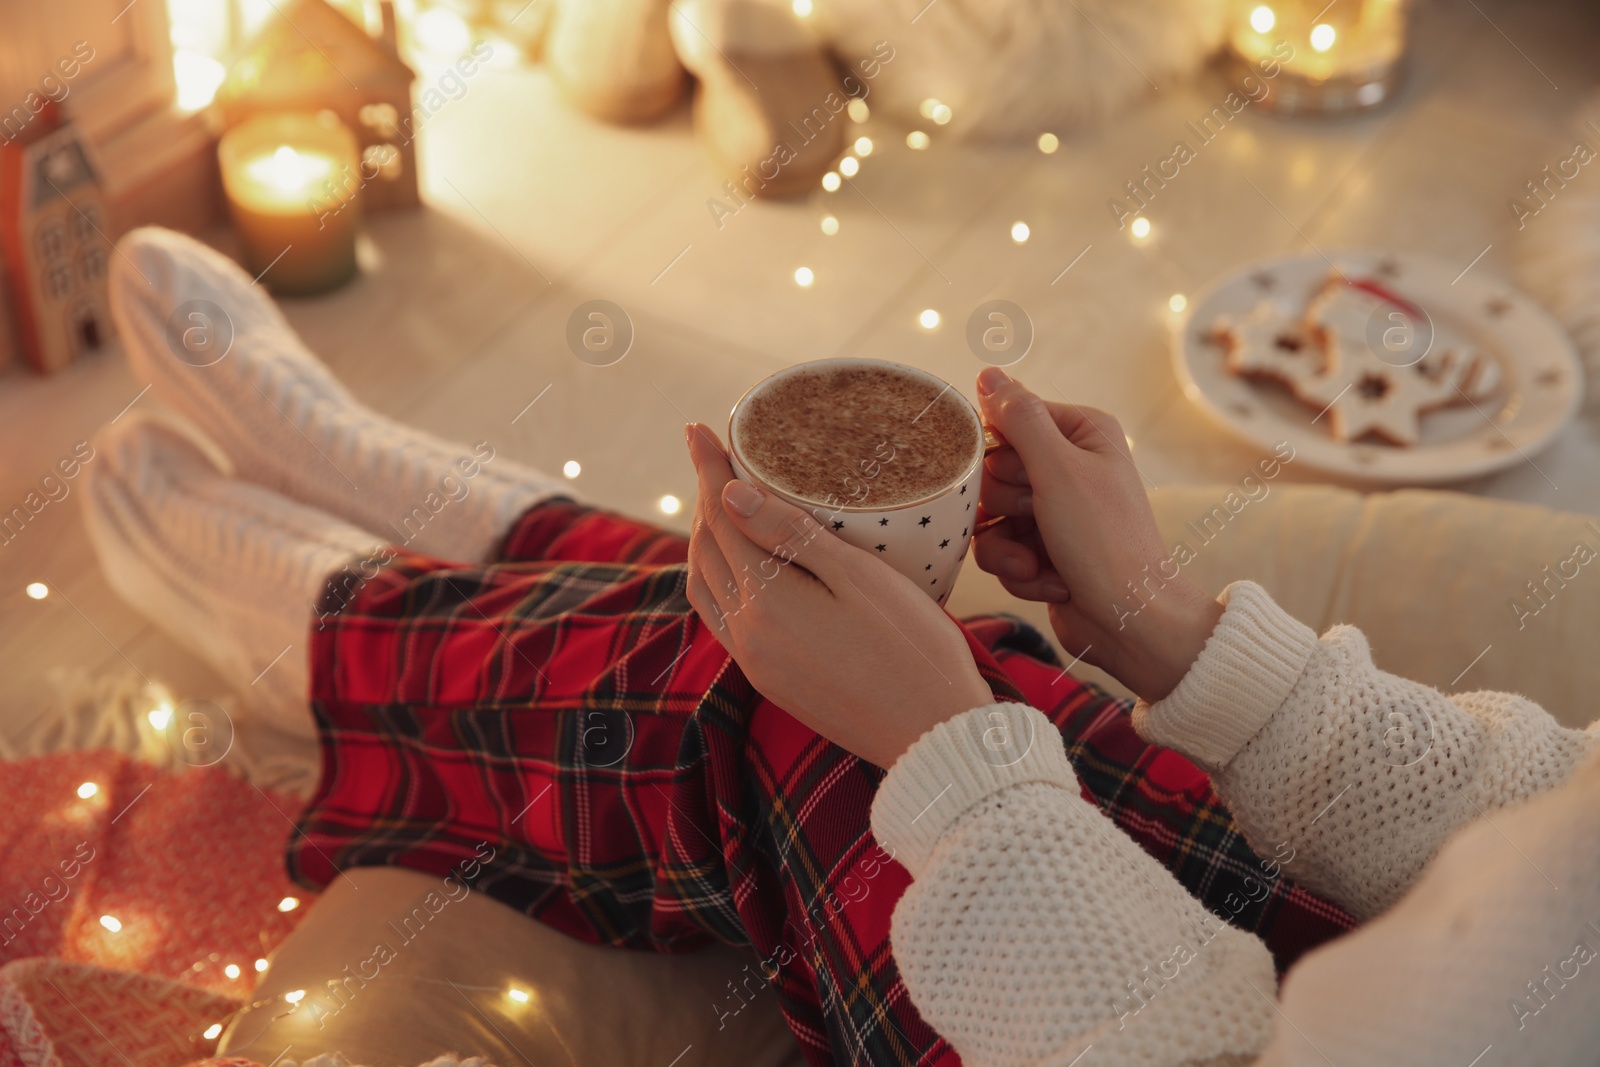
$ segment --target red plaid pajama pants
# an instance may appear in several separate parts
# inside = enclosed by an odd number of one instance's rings
[[[322,778],[287,853],[292,875],[318,889],[352,865],[398,865],[442,875],[469,867],[474,887],[573,937],[609,945],[668,952],[693,950],[714,939],[751,949],[753,966],[739,977],[742,998],[774,992],[810,1064],[954,1064],[958,1057],[917,1014],[898,975],[889,944],[890,915],[910,876],[873,841],[867,815],[882,772],[821,738],[757,694],[686,602],[684,538],[608,513],[559,500],[533,507],[510,531],[498,561],[469,566],[403,552],[376,572],[332,581],[311,639],[312,694],[323,754]],[[1126,704],[1068,676],[1041,635],[1018,620],[991,615],[962,623],[979,667],[998,698],[1029,702],[1053,719],[1089,798],[1218,915],[1263,937],[1281,965],[1353,925],[1342,910],[1296,886],[1247,847],[1204,774],[1176,753],[1147,746],[1132,730]]]

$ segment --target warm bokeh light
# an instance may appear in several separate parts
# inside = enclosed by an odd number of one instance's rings
[[[82,799],[87,799],[91,798],[97,794],[99,789],[98,785],[93,782],[84,782],[77,788],[77,796]]]
[[[1272,8],[1261,4],[1252,10],[1249,17],[1251,27],[1258,33],[1266,33],[1273,29],[1276,23],[1276,18]]]
[[[813,272],[809,267],[801,266],[796,269],[793,275],[795,283],[802,288],[809,288],[814,283],[815,277]]]
[[[113,933],[121,932],[122,928],[122,923],[114,916],[107,914],[100,917],[99,922],[105,929]]]
[[[305,989],[298,989],[285,994],[284,998],[288,1003],[295,1004],[299,1003],[305,997]]]
[[[854,121],[860,123],[866,122],[870,115],[870,109],[865,100],[860,98],[852,98],[847,105],[847,114]]]
[[[1134,219],[1130,225],[1132,236],[1136,239],[1142,240],[1149,237],[1152,231],[1152,223],[1146,218],[1141,216]]]
[[[864,136],[857,138],[854,144],[854,149],[857,155],[864,157],[868,156],[872,153],[874,146],[872,141],[869,137]]]
[[[1045,154],[1052,154],[1058,150],[1060,143],[1059,138],[1054,133],[1046,132],[1040,135],[1037,141],[1038,149]]]
[[[197,111],[209,105],[226,76],[226,69],[222,63],[213,57],[188,49],[180,48],[173,53],[173,64],[176,88],[176,101],[179,108],[185,111]]]
[[[1187,306],[1187,300],[1184,294],[1178,293],[1173,295],[1169,298],[1168,305],[1170,310],[1174,312],[1183,312]]]
[[[269,965],[268,960],[264,958],[258,958],[254,964],[254,968],[258,973],[262,973],[266,971]]]
[[[515,987],[508,989],[508,997],[518,1003],[527,1003],[530,999],[530,995],[528,991]]]
[[[936,309],[928,308],[921,311],[918,317],[918,322],[924,329],[931,330],[939,326],[941,319],[940,314]]]
[[[472,45],[472,31],[463,18],[448,6],[432,6],[418,14],[412,23],[415,40],[426,50],[440,56],[456,57],[466,52]]]
[[[242,972],[240,967],[236,964],[230,963],[224,968],[224,972],[228,978],[233,979],[239,978]]]
[[[203,1037],[207,1040],[214,1040],[221,1034],[223,1027],[221,1023],[214,1023],[203,1032]]]
[[[658,502],[658,508],[663,514],[670,515],[676,515],[680,510],[682,505],[680,499],[673,495],[669,494],[662,496]]]
[[[931,142],[928,134],[919,130],[912,130],[906,136],[906,143],[908,147],[914,150],[922,150],[927,148]]]
[[[841,178],[838,172],[832,171],[826,172],[821,180],[822,188],[830,192],[839,190],[841,184]]]
[[[171,723],[174,710],[170,704],[165,702],[147,713],[147,719],[153,729],[160,731],[165,730]]]
[[[935,98],[926,98],[920,103],[919,110],[921,115],[926,118],[932,118],[936,108],[940,106],[940,102]]]
[[[792,0],[792,9],[796,16],[803,18],[810,16],[813,11],[813,4],[812,0]]]
[[[934,122],[940,125],[948,124],[951,120],[953,114],[951,109],[947,104],[939,103],[934,107],[930,116]]]
[[[839,221],[835,216],[829,215],[822,218],[820,222],[820,228],[825,235],[831,236],[837,234],[840,227]]]
[[[291,896],[286,896],[280,900],[277,907],[280,912],[289,912],[294,910],[299,907],[300,901],[297,897]]]
[[[1029,239],[1031,232],[1029,226],[1024,221],[1016,221],[1011,227],[1010,232],[1011,238],[1014,242],[1019,244],[1024,243]]]
[[[846,177],[853,177],[858,173],[860,165],[858,160],[855,157],[846,155],[839,163],[839,170],[842,175]]]
[[[581,474],[581,464],[575,460],[568,460],[563,464],[562,471],[565,477],[569,479],[575,479]]]
[[[1332,25],[1323,23],[1314,26],[1310,34],[1310,43],[1313,49],[1318,52],[1326,52],[1333,46],[1338,34]]]

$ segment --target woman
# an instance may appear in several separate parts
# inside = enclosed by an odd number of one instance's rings
[[[1018,596],[1049,601],[1056,634],[1138,693],[1130,730],[1124,707],[1068,677],[1030,630],[1000,618],[954,622],[908,581],[777,499],[736,481],[711,430],[686,428],[700,487],[690,542],[563,499],[559,483],[478,448],[451,446],[383,419],[355,403],[296,339],[274,307],[228,261],[177,235],[141,230],[121,244],[111,295],[136,377],[205,431],[226,458],[215,462],[180,432],[137,419],[104,434],[86,495],[90,530],[110,581],[290,728],[317,730],[325,772],[288,853],[292,871],[315,888],[353,864],[399,864],[442,873],[494,846],[476,887],[572,935],[621,946],[681,951],[717,938],[755,951],[745,991],[774,987],[811,1062],[1027,1064],[1459,1063],[1514,1044],[1508,1063],[1565,1063],[1596,1036],[1600,982],[1579,979],[1600,920],[1600,776],[1595,733],[1564,730],[1533,704],[1505,694],[1444,695],[1375,670],[1360,633],[1341,626],[1319,640],[1248,582],[1212,601],[1176,576],[1130,621],[1113,607],[1127,581],[1167,570],[1138,475],[1110,443],[1121,431],[1102,413],[1043,402],[996,369],[979,376],[981,406],[1011,446],[990,458],[981,506],[1010,520],[979,537],[976,558]],[[196,358],[181,328],[195,307],[225,312],[234,337],[224,358]],[[1274,968],[1350,925],[1347,914],[1377,920],[1296,966],[1278,1001]],[[772,558],[787,562],[761,589],[738,588],[731,574]]]

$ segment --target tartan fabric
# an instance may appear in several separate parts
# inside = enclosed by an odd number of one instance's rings
[[[289,870],[305,886],[321,888],[347,866],[396,864],[443,875],[464,862],[484,861],[475,887],[570,935],[595,943],[668,952],[692,950],[715,938],[753,951],[718,1018],[771,987],[810,1063],[954,1064],[958,1058],[915,1012],[890,955],[888,920],[910,877],[872,839],[867,814],[882,772],[808,730],[756,693],[686,602],[682,538],[609,513],[557,500],[534,507],[511,530],[497,562],[470,566],[404,553],[325,617],[311,635],[312,697],[322,745],[324,774],[288,851]],[[1348,915],[1282,876],[1293,857],[1260,858],[1246,845],[1203,773],[1175,753],[1147,746],[1131,729],[1127,705],[1069,676],[1039,633],[1016,619],[989,615],[962,624],[980,669],[998,698],[1030,702],[1057,723],[1086,795],[1220,917],[1263,936],[1281,966],[1354,924]]]

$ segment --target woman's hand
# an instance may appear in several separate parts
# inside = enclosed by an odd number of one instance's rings
[[[688,595],[692,605],[758,691],[823,736],[884,769],[932,726],[995,699],[978,671],[965,637],[950,617],[919,588],[883,562],[827,533],[809,514],[750,484],[735,480],[717,436],[701,423],[685,428],[700,482],[689,552]]]
[[[1116,677],[1142,698],[1153,702],[1169,694],[1200,653],[1223,609],[1183,575],[1163,547],[1138,471],[1123,450],[1125,435],[1113,416],[1091,408],[1046,402],[996,367],[979,373],[978,390],[985,419],[1008,443],[988,456],[980,501],[982,514],[1008,518],[978,535],[974,552],[981,568],[997,576],[1008,591],[1021,598],[1048,601],[1053,628],[1065,648]]]

